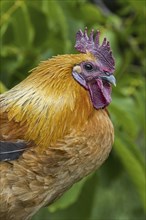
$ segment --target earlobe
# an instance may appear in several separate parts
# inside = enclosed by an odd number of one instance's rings
[[[81,67],[78,65],[77,65],[73,67],[73,72],[77,72],[78,74],[81,73]]]

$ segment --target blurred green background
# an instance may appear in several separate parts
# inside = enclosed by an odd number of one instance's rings
[[[101,168],[97,171],[73,186],[62,198],[48,208],[42,208],[33,218],[33,220],[134,220],[144,220],[146,207],[145,156],[145,150],[144,146],[145,142],[145,119],[144,115],[145,99],[145,58],[144,53],[146,33],[145,29],[146,13],[145,0],[91,0],[22,0],[1,0],[1,18],[0,22],[1,32],[1,75],[0,88],[1,92],[11,88],[26,77],[29,71],[41,61],[58,54],[64,54],[77,53],[74,49],[75,39],[75,34],[81,28],[83,31],[86,25],[90,31],[92,28],[101,30],[101,37],[106,36],[110,42],[116,62],[116,69],[115,73],[117,80],[117,87],[113,89],[112,102],[108,109],[109,109],[115,129],[115,143],[109,158]]]

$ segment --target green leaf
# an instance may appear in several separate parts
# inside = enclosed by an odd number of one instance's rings
[[[73,204],[74,203],[75,203],[79,196],[82,188],[83,188],[84,185],[87,180],[88,178],[89,180],[89,176],[88,176],[72,186],[72,188],[67,191],[63,196],[48,208],[50,212],[54,212],[59,209],[63,209]]]
[[[62,8],[58,1],[54,0],[55,1],[43,1],[42,9],[44,13],[45,13],[47,17],[48,25],[49,28],[58,39],[58,43],[59,42],[61,46],[62,44],[62,39],[63,41],[64,52],[68,51],[68,49],[70,46],[70,42],[68,40],[68,28],[67,21]]]
[[[0,81],[0,94],[6,92],[7,90],[6,86]]]
[[[142,203],[145,210],[146,210],[145,192],[146,181],[145,177],[144,166],[141,165],[137,159],[129,149],[129,148],[120,138],[116,137],[115,139],[115,143],[114,148],[117,154],[121,160],[125,168],[129,174],[136,187],[137,191],[138,191],[141,198]]]
[[[32,25],[30,19],[26,4],[22,0],[22,3],[20,9],[15,11],[14,16],[10,19],[12,19],[12,23],[14,32],[15,42],[17,46],[19,46],[23,48],[29,47],[32,43],[34,38],[34,30]]]
[[[124,98],[118,97],[120,98],[113,97],[113,99],[112,103],[110,107],[110,111],[111,110],[114,122],[114,124],[124,130],[129,136],[134,138],[136,134],[137,130],[137,127],[135,125],[134,116],[131,112],[132,106],[134,109],[134,104],[132,100],[127,98],[128,99]]]
[[[75,14],[78,19],[84,20],[85,24],[88,25],[92,25],[92,26],[96,24],[96,29],[100,27],[102,22],[106,21],[104,16],[99,9],[92,4],[88,3],[87,3],[83,5],[79,8],[79,12],[74,12],[77,14]]]

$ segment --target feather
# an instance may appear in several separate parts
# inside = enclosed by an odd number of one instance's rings
[[[27,145],[26,143],[22,141],[12,142],[4,141],[0,141],[0,161],[5,161],[14,160],[18,159],[21,155],[26,149]]]
[[[57,199],[68,189],[75,183],[95,170],[103,163],[108,156],[112,147],[114,136],[113,126],[109,118],[105,109],[100,109],[96,110],[93,106],[88,91],[75,81],[72,75],[74,66],[85,62],[97,62],[96,57],[89,51],[83,54],[65,55],[59,55],[41,63],[37,68],[33,69],[31,74],[27,78],[10,90],[0,96],[0,162],[1,183],[0,204],[0,219],[22,220],[29,220],[39,209],[47,204],[50,204]],[[101,46],[107,49],[109,55],[108,42]],[[93,33],[90,34],[90,42],[93,37]],[[99,34],[97,33],[96,43],[98,43],[98,38]],[[87,40],[87,32],[83,35]]]

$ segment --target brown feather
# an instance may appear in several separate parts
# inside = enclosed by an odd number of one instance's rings
[[[13,120],[8,120],[8,117],[6,112],[2,113],[1,111],[0,116],[0,124],[1,122],[0,131],[0,140],[13,141],[20,139],[24,139],[24,136],[27,129],[27,127],[25,123],[19,124],[21,123],[16,122]]]
[[[26,151],[17,161],[5,162],[0,163],[1,179],[0,218],[7,220],[27,220],[43,206],[51,203],[58,198],[69,188],[76,182],[99,167],[109,155],[113,141],[114,132],[112,124],[105,109],[95,110],[92,105],[87,91],[76,82],[71,75],[73,66],[85,60],[90,60],[94,59],[91,54],[79,54],[77,55],[70,55],[58,56],[43,63],[32,71],[31,75],[18,85],[11,90],[1,96],[1,117],[3,122],[1,131],[1,137],[6,140],[24,139],[26,141],[33,141],[35,146]]]

